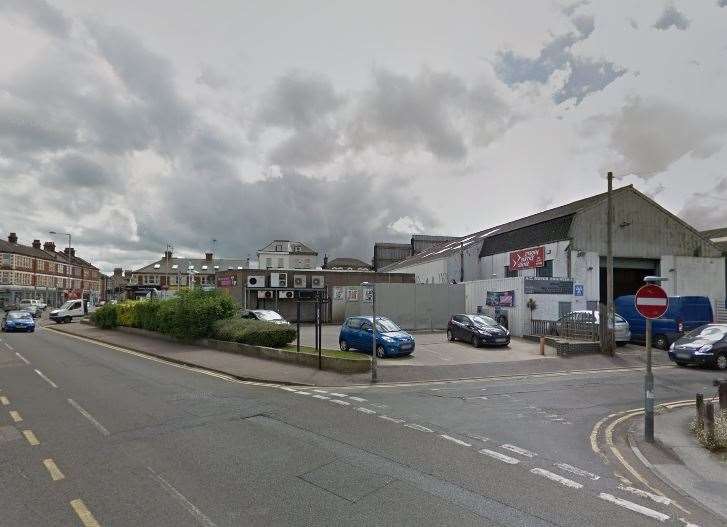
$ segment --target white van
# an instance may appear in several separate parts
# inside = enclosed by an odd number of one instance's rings
[[[75,318],[80,318],[94,311],[95,307],[86,300],[76,299],[78,300],[70,300],[66,302],[58,309],[50,311],[49,319],[57,323],[69,323]]]
[[[35,306],[41,310],[45,309],[48,305],[37,299],[22,299],[17,304],[19,309],[22,310],[30,306]]]

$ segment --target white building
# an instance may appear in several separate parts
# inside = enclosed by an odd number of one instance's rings
[[[307,245],[298,241],[282,240],[274,240],[258,252],[258,263],[259,269],[315,269],[318,265],[318,253],[313,249]]]

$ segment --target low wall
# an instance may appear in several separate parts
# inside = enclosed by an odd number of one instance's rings
[[[200,339],[193,344],[223,352],[234,353],[256,358],[298,364],[313,368],[318,368],[318,354],[291,351],[287,350],[212,339]],[[321,356],[321,365],[323,370],[341,373],[361,373],[370,371],[370,359],[363,357],[359,359],[351,359]],[[119,331],[172,342],[181,342],[174,337],[142,329],[119,326],[115,328]]]
[[[555,337],[545,337],[545,344],[550,347],[555,349],[557,356],[564,356],[580,354],[600,353],[600,343],[598,342],[579,341],[573,340],[563,339]],[[523,338],[530,341],[538,342],[540,338],[539,336],[531,335],[524,335]]]

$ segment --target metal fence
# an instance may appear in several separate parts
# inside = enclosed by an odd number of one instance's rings
[[[596,318],[596,312],[575,312],[563,317],[556,321],[548,320],[531,320],[531,334],[538,336],[555,336],[568,339],[596,342],[600,341],[598,318]]]

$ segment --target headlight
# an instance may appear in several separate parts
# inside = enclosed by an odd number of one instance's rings
[[[669,348],[669,351],[673,351],[675,347],[675,343],[672,343]]]
[[[711,354],[712,345],[710,344],[709,344],[701,347],[695,354]]]

